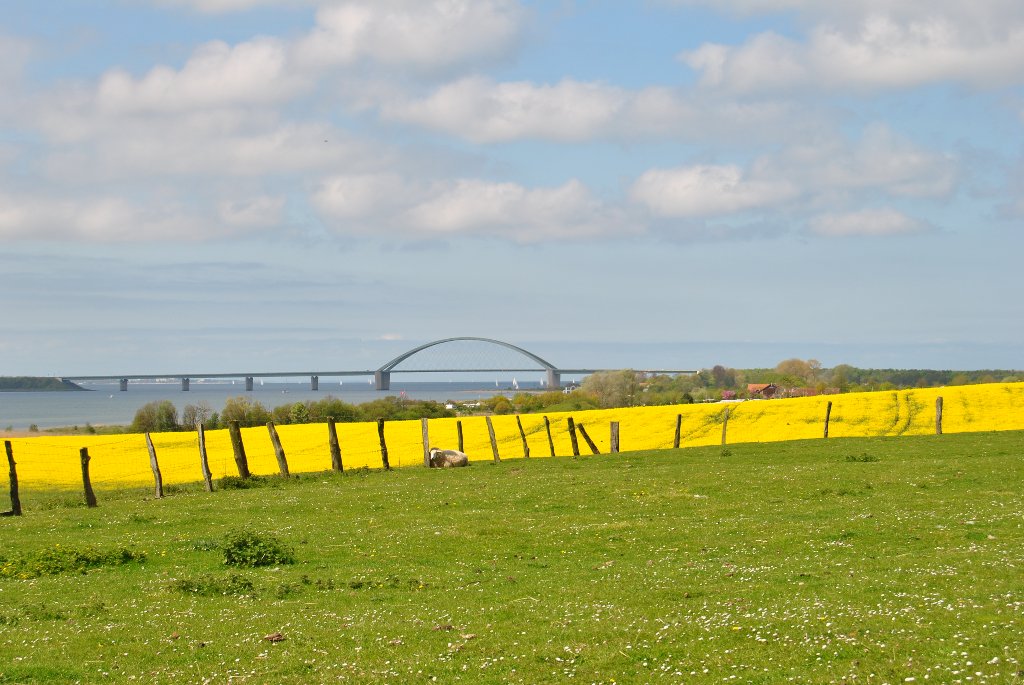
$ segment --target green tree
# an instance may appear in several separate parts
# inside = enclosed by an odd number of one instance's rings
[[[724,367],[720,365],[716,365],[711,369],[711,373],[715,386],[719,388],[726,389],[733,388],[736,384],[736,374],[735,370]]]
[[[323,399],[313,403],[310,407],[310,420],[317,422],[325,422],[328,417],[334,418],[338,422],[353,422],[358,420],[359,412],[356,406],[329,395]]]
[[[238,421],[241,426],[257,426],[265,424],[271,419],[271,414],[259,401],[253,401],[243,395],[227,399],[219,418],[221,423],[226,425],[231,421]]]
[[[175,431],[179,429],[177,410],[173,403],[169,400],[149,402],[138,409],[129,430],[138,433]]]
[[[513,413],[514,409],[512,402],[508,398],[503,395],[498,395],[491,398],[488,404],[495,415],[505,415]]]
[[[297,402],[291,406],[289,413],[290,422],[296,424],[301,424],[308,423],[310,419],[310,413],[309,408],[305,403]]]
[[[205,426],[213,413],[212,409],[208,402],[204,400],[195,405],[191,404],[186,404],[182,412],[181,423],[182,427],[189,428],[193,428],[201,424]]]
[[[615,371],[594,373],[584,379],[582,386],[583,392],[594,396],[601,407],[628,407],[638,405],[640,399],[642,374],[630,369]]]

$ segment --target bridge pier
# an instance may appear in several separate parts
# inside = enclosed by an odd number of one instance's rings
[[[251,376],[247,376],[245,379],[245,391],[253,391],[253,384],[254,378]]]
[[[548,388],[555,389],[560,388],[560,374],[555,368],[548,368],[546,374],[546,383]]]
[[[127,391],[128,387],[128,379],[126,378],[121,378],[120,381],[120,391]]]
[[[189,391],[190,379],[187,377],[183,377],[181,380],[181,387],[182,391]]]
[[[375,390],[382,391],[390,390],[390,380],[391,374],[387,371],[376,370],[374,374],[375,384]]]
[[[310,382],[311,391],[318,391],[319,387],[318,388],[319,382],[319,376],[315,375],[311,375]]]

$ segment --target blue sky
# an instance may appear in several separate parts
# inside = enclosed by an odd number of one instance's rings
[[[521,345],[561,366],[687,368],[769,366],[791,355],[862,366],[1020,369],[1024,323],[1020,270],[1024,211],[1024,6],[1015,0],[846,0],[652,0],[646,2],[471,0],[78,0],[2,4],[0,18],[0,375],[56,375],[357,368],[375,365],[421,343],[453,336],[485,336]]]

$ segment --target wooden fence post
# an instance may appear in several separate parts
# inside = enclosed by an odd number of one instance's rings
[[[832,401],[828,401],[826,410],[824,426],[824,438],[828,438],[829,434],[829,426],[830,416],[832,409],[833,404]]]
[[[155,484],[155,497],[159,499],[164,497],[162,482],[162,476],[159,468],[156,451],[150,433],[146,431],[145,438],[150,459],[150,465],[153,473]]]
[[[198,443],[201,463],[201,467],[205,488],[207,492],[213,492],[212,474],[210,470],[206,448],[204,427],[201,422],[196,425],[198,436]]]
[[[457,420],[456,426],[457,432],[458,451],[464,452],[464,445],[463,426],[461,420]]]
[[[342,459],[335,420],[332,416],[327,418],[329,446],[331,457],[332,470],[339,471],[343,471]]]
[[[275,427],[273,421],[268,421],[267,425],[268,431],[275,453],[276,459],[278,463],[280,473],[282,477],[289,477],[289,468],[287,462],[286,455]]]
[[[429,468],[430,464],[430,456],[429,452],[430,450],[428,426],[428,419],[424,416],[421,420],[421,428],[423,448],[423,466]]]
[[[500,461],[497,443],[492,421],[490,416],[485,416],[485,419],[488,431],[494,462],[498,463]]]
[[[87,447],[80,448],[80,456],[84,490],[87,506],[91,508],[97,506],[97,501],[91,483],[89,473],[89,466],[90,458]]]
[[[726,407],[724,412],[721,443],[723,446],[726,445],[727,437],[727,426],[730,414],[730,408]]]
[[[680,446],[682,417],[681,414],[677,414],[674,437],[673,442],[673,448],[677,450]]]
[[[5,446],[9,469],[10,495],[11,504],[12,508],[10,512],[4,512],[3,515],[22,516],[22,511],[20,499],[18,480],[16,469],[16,464],[13,455],[13,450],[11,440],[5,440]]]
[[[612,421],[610,424],[610,453],[619,453],[619,421]]]
[[[577,427],[580,433],[588,445],[592,452],[592,453],[596,455],[600,453],[596,445],[589,436],[585,429],[583,424],[578,424]]]
[[[574,458],[579,457],[579,449],[574,421],[572,417],[568,417],[567,420],[568,431],[569,431],[572,448]]]
[[[516,420],[518,428],[520,433],[524,451],[524,458],[530,458],[530,451],[525,432],[522,425],[519,415],[516,415]]]
[[[942,421],[943,403],[943,399],[940,395],[936,400],[936,408],[935,429],[936,435],[942,435]]]
[[[229,433],[232,445],[234,457],[240,478],[245,479],[249,478],[250,474],[241,434],[239,420],[229,421]]]
[[[555,450],[553,442],[550,424],[548,417],[544,416],[543,418],[547,435],[548,442],[549,442],[550,454],[551,458],[555,456]]]
[[[384,418],[378,418],[377,423],[379,439],[381,451],[381,456],[384,470],[390,470],[387,445],[386,445],[384,429],[385,422]]]

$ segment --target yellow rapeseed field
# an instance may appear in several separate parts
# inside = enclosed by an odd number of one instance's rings
[[[829,438],[931,434],[935,431],[936,399],[943,397],[943,433],[1024,429],[1024,382],[847,394],[804,398],[707,404],[625,408],[547,414],[550,433],[542,415],[519,415],[530,457],[552,457],[572,455],[567,418],[582,426],[603,454],[609,450],[611,421],[620,423],[620,451],[672,448],[678,416],[682,447],[721,444],[725,416],[728,411],[727,443],[765,442],[823,438],[827,404],[832,403]],[[148,451],[143,434],[115,436],[36,437],[11,439],[21,488],[81,487],[80,448],[89,448],[91,481],[98,488],[152,483]],[[292,473],[324,471],[331,466],[326,423],[276,427]],[[202,480],[196,432],[152,434],[165,485]],[[430,420],[428,428],[432,447],[456,448],[459,421],[463,426],[464,448],[474,461],[493,459],[485,417]],[[383,466],[376,423],[337,424],[345,469]],[[387,422],[385,432],[391,467],[417,466],[423,463],[421,421]],[[266,426],[241,430],[251,473],[273,474],[279,470]],[[212,430],[205,433],[208,458],[214,478],[238,474],[227,430]],[[516,416],[493,416],[492,422],[501,459],[523,457],[525,450]],[[581,455],[591,454],[581,434],[578,444]]]

